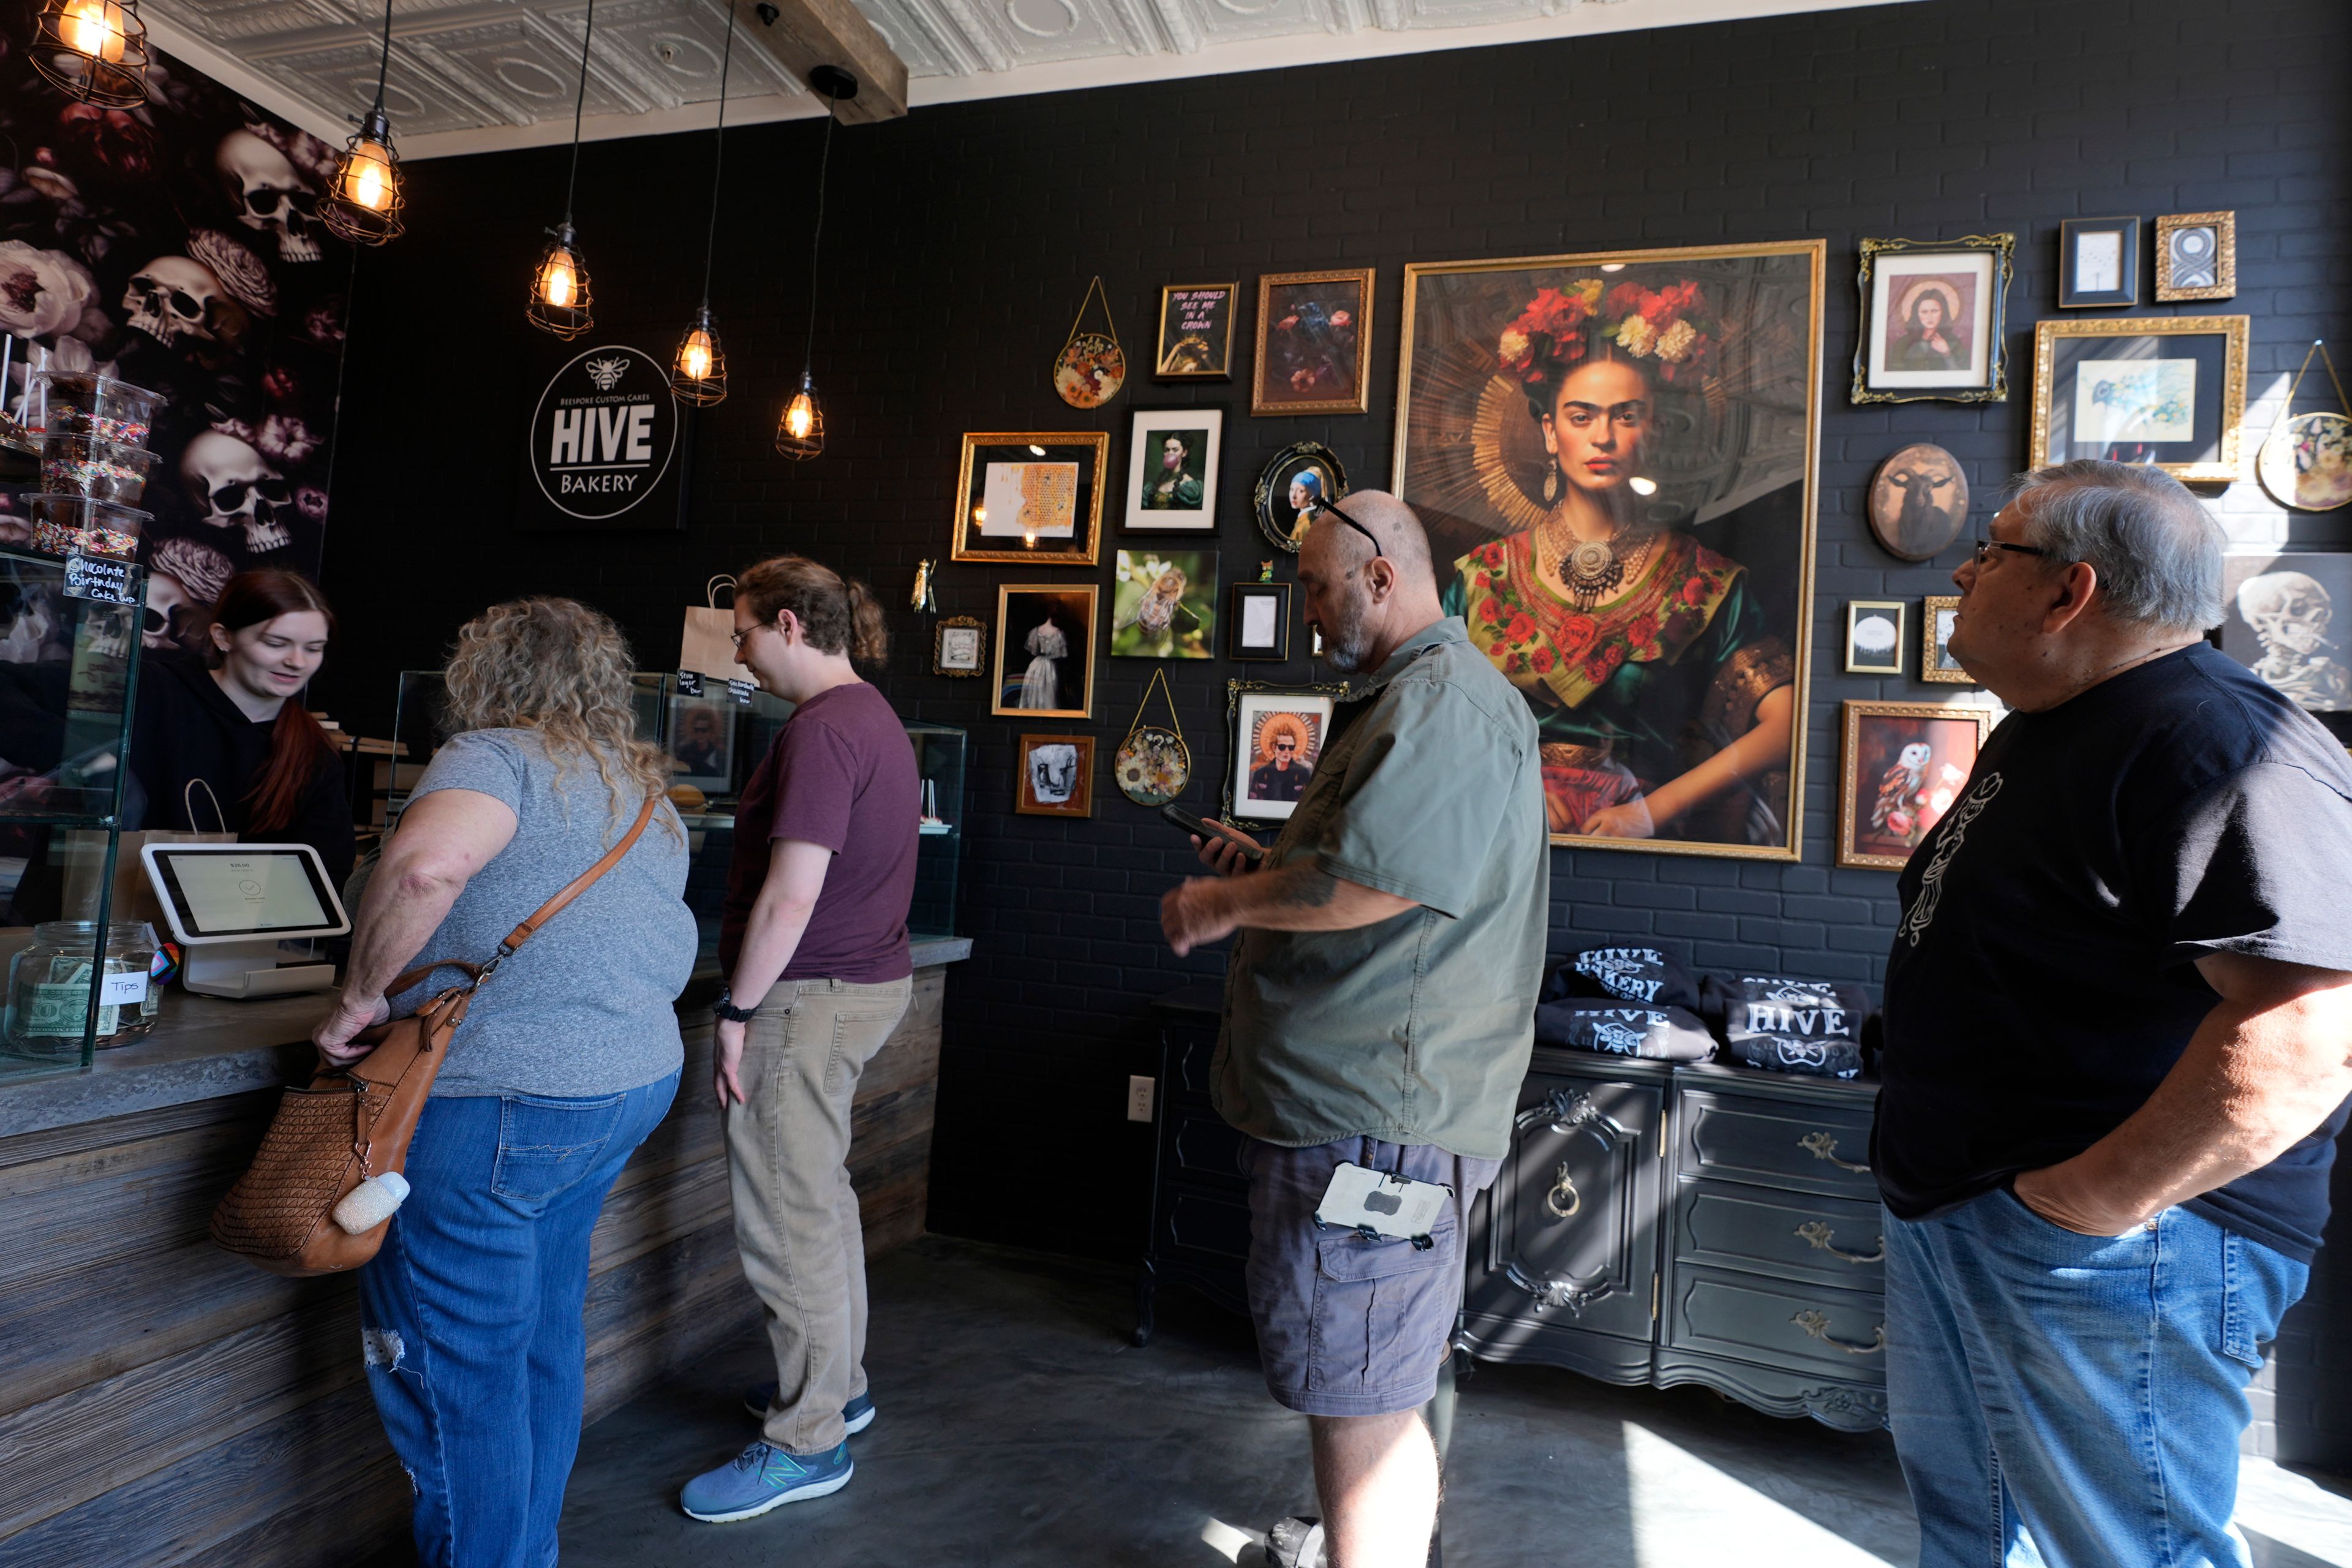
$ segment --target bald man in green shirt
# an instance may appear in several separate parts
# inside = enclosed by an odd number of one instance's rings
[[[1409,506],[1382,492],[1361,492],[1321,509],[1304,538],[1298,574],[1308,623],[1323,635],[1326,659],[1352,679],[1297,808],[1255,871],[1239,852],[1240,833],[1200,847],[1215,877],[1188,879],[1163,899],[1163,929],[1179,954],[1238,931],[1212,1089],[1220,1113],[1246,1136],[1242,1160],[1251,1181],[1252,1241],[1246,1283],[1271,1394],[1308,1418],[1330,1559],[1347,1568],[1421,1568],[1438,1497],[1435,1450],[1417,1412],[1432,1398],[1461,1297],[1465,1211],[1497,1172],[1532,1047],[1532,1010],[1542,978],[1548,922],[1549,851],[1536,727],[1525,701],[1441,607],[1425,533]],[[1343,1163],[1452,1188],[1425,1239],[1395,1239],[1317,1223],[1314,1211]]]

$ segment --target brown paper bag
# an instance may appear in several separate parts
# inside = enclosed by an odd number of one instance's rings
[[[706,588],[707,606],[685,608],[678,670],[695,673],[722,685],[730,680],[745,679],[748,672],[735,661],[733,609],[716,607],[716,595],[722,585],[732,590],[735,579],[724,574],[711,578]]]
[[[220,828],[216,831],[138,830],[120,834],[109,921],[147,921],[168,934],[161,904],[149,879],[140,850],[146,844],[234,843],[236,836],[226,829],[225,816],[208,783],[191,779],[183,795],[190,822],[197,821],[194,795],[201,789]],[[61,919],[95,921],[104,866],[106,833],[97,830],[77,830],[65,833],[63,849],[64,889]]]

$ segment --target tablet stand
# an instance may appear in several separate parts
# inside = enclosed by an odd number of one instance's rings
[[[238,999],[251,999],[331,988],[336,968],[331,963],[306,963],[280,966],[278,962],[278,939],[261,938],[247,941],[187,944],[184,949],[182,986],[191,993]]]

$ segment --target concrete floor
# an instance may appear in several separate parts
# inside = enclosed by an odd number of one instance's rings
[[[1304,1424],[1265,1396],[1247,1326],[1178,1289],[1162,1292],[1158,1336],[1146,1350],[1130,1347],[1127,1271],[932,1237],[877,1265],[870,1367],[879,1417],[853,1445],[859,1472],[844,1492],[736,1525],[697,1525],[676,1510],[677,1489],[691,1473],[729,1458],[754,1435],[739,1391],[767,1373],[763,1340],[735,1344],[589,1429],[571,1486],[562,1542],[565,1568],[876,1567],[904,1564],[997,1568],[1221,1568],[1276,1517],[1315,1511]],[[1517,1568],[1529,1563],[1832,1568],[1914,1564],[1916,1533],[1889,1440],[1764,1416],[1699,1390],[1618,1390],[1553,1369],[1482,1365],[1463,1391],[1448,1477],[1448,1568]],[[2292,1473],[2250,1464],[2242,1514],[2259,1568],[2352,1568],[2352,1502]]]

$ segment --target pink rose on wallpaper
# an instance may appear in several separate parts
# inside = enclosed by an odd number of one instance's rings
[[[0,241],[0,329],[20,337],[41,338],[65,332],[79,325],[96,293],[94,279],[82,265],[58,252],[40,249],[18,240]]]

